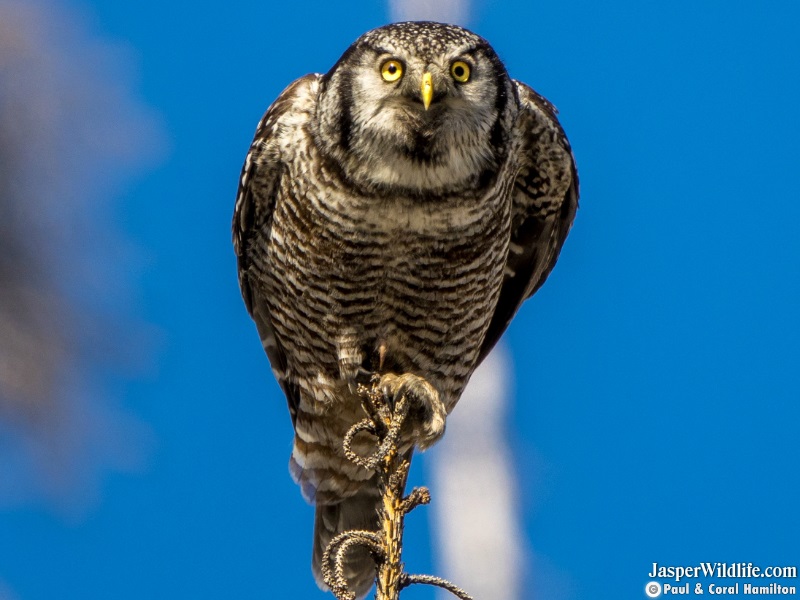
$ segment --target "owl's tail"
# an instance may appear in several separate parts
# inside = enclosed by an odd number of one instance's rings
[[[323,589],[327,589],[322,579],[322,557],[331,540],[339,533],[350,530],[363,530],[376,531],[379,525],[378,518],[378,509],[380,494],[374,482],[368,482],[354,495],[335,504],[316,504],[316,510],[312,567],[316,581]],[[350,590],[360,599],[366,597],[375,578],[376,566],[368,550],[362,547],[357,547],[349,550],[345,564],[345,574]]]

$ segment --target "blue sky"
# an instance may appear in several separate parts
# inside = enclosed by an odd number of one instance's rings
[[[474,5],[468,25],[491,42],[514,75],[556,103],[575,152],[581,178],[581,209],[557,267],[540,293],[522,309],[506,336],[515,365],[515,399],[509,429],[518,465],[525,532],[533,552],[528,575],[533,596],[550,599],[641,598],[651,564],[746,561],[762,565],[800,565],[799,481],[800,270],[797,96],[800,91],[800,5],[788,0],[759,5],[740,1],[610,2],[486,2]],[[74,516],[49,503],[30,501],[0,511],[0,599],[26,600],[73,598],[322,598],[308,572],[312,515],[286,471],[292,436],[287,411],[239,295],[229,225],[239,171],[256,123],[267,106],[290,81],[310,71],[326,71],[360,33],[388,21],[388,8],[382,2],[326,3],[211,2],[63,0],[61,10],[77,13],[86,36],[111,42],[132,93],[161,123],[160,163],[117,189],[115,225],[137,249],[135,264],[120,263],[119,271],[132,271],[132,310],[152,328],[149,365],[138,377],[115,377],[107,384],[125,411],[147,427],[146,459],[136,472],[109,471],[102,476],[97,499]],[[407,562],[414,571],[434,570],[427,544],[427,508],[411,515]],[[404,598],[432,598],[428,590],[409,590]],[[425,460],[416,466],[418,479],[425,480]]]

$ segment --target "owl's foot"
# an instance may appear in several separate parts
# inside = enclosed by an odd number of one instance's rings
[[[420,450],[424,450],[433,445],[444,434],[447,414],[445,407],[440,398],[438,391],[425,379],[416,375],[408,373],[397,375],[390,372],[381,376],[379,385],[381,390],[392,403],[396,403],[402,396],[406,396],[410,406],[408,415],[401,434],[403,438],[410,439]]]

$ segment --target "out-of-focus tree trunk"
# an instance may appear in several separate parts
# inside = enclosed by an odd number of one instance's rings
[[[93,38],[68,10],[39,0],[0,0],[0,506],[41,501],[59,509],[80,511],[92,497],[100,470],[126,468],[125,461],[136,459],[110,446],[131,442],[133,420],[110,399],[102,379],[123,368],[126,354],[137,345],[124,331],[133,331],[127,297],[131,282],[126,264],[125,242],[112,225],[111,198],[124,177],[143,167],[158,145],[159,129],[153,117],[131,94],[126,78],[130,59],[116,46]]]

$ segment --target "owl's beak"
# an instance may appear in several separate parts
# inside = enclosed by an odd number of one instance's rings
[[[434,91],[433,89],[432,76],[430,72],[426,72],[423,76],[421,82],[421,94],[425,110],[428,110],[432,100]]]

